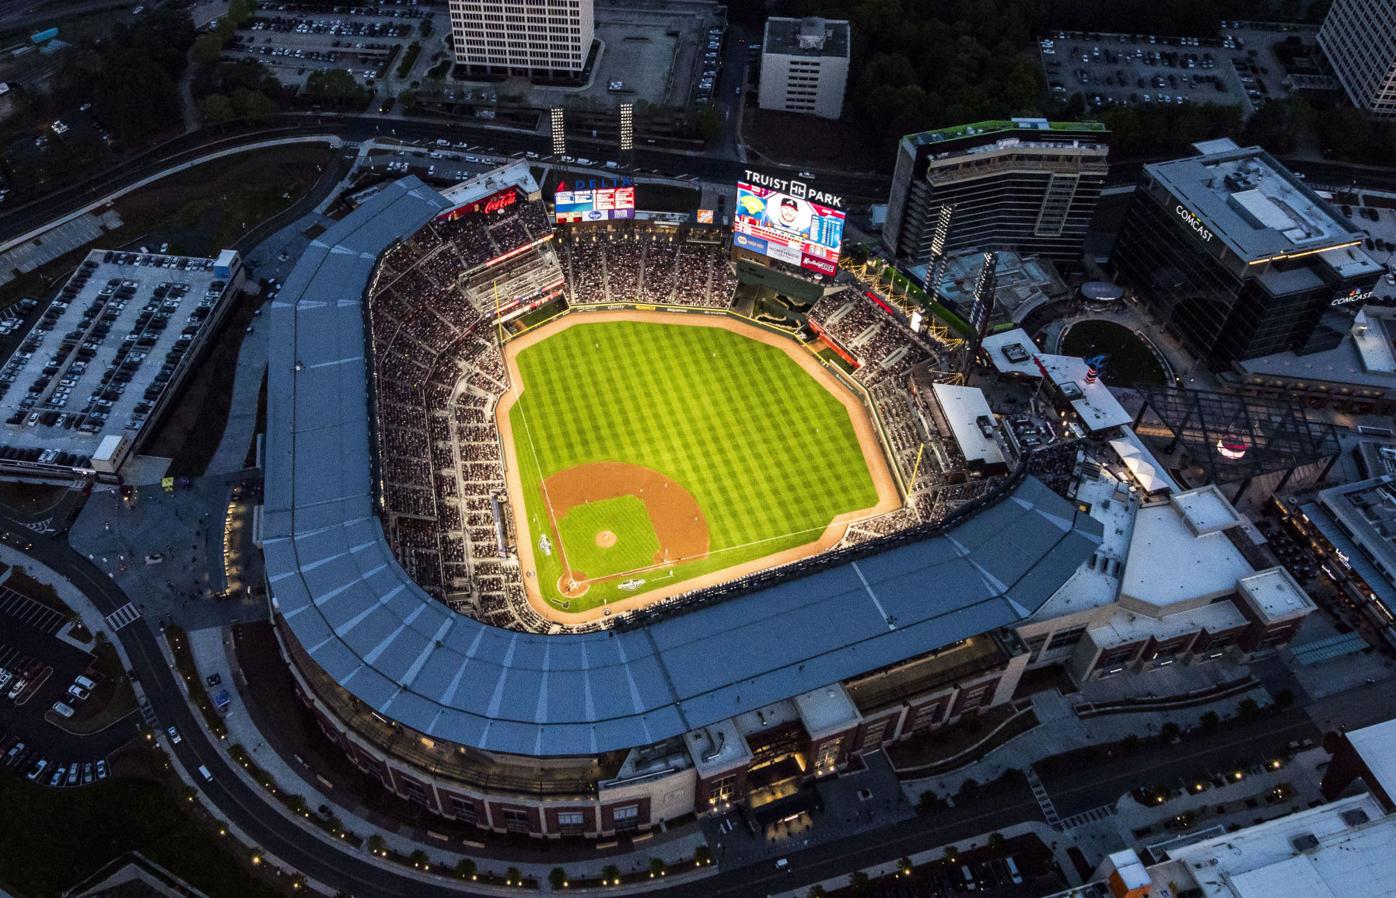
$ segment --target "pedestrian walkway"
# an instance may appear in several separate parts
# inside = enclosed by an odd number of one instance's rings
[[[1119,813],[1115,804],[1107,804],[1079,813],[1060,820],[1059,828],[1064,831],[1069,831],[1089,823],[1107,819]]]
[[[115,611],[104,616],[108,623],[114,630],[118,631],[141,617],[141,613],[132,603],[128,602]]]
[[[1142,738],[1158,735],[1165,725],[1172,724],[1182,728],[1196,727],[1206,713],[1214,713],[1221,717],[1234,715],[1243,701],[1251,700],[1261,707],[1272,704],[1272,697],[1266,689],[1258,687],[1216,702],[1173,710],[1117,713],[1082,720],[1074,711],[1073,702],[1082,698],[1102,699],[1119,695],[1120,686],[1112,685],[1068,698],[1055,689],[1035,693],[1028,698],[1040,725],[988,753],[977,761],[952,772],[933,777],[904,781],[903,788],[909,801],[915,802],[922,792],[928,791],[939,798],[954,796],[967,781],[990,782],[1012,771],[1024,771],[1040,760],[1089,746],[1121,741],[1132,736]],[[1160,695],[1186,684],[1179,679],[1164,677],[1149,682],[1151,673],[1136,679],[1155,684]],[[1243,676],[1249,672],[1246,667],[1219,668],[1206,674],[1210,677]]]
[[[1033,768],[1029,766],[1024,772],[1029,786],[1049,826],[1060,830],[1062,822],[1045,787],[1037,776]]]

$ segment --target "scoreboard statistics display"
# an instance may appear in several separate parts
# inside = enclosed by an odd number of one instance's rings
[[[554,197],[555,219],[556,223],[572,223],[634,218],[635,209],[635,186],[595,186],[595,182],[576,182],[571,184],[560,181]]]
[[[841,198],[819,191],[800,181],[780,178],[747,171],[746,180],[738,182],[733,224],[734,246],[828,276],[836,275],[845,217]]]

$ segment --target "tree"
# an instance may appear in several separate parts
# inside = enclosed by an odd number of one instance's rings
[[[663,874],[665,870],[665,864],[663,860],[657,857],[651,857],[649,860],[649,870],[652,877],[657,877]]]
[[[1237,707],[1237,716],[1243,719],[1250,719],[1256,717],[1260,712],[1260,707],[1254,699],[1250,698],[1246,698],[1239,703]]]
[[[1254,113],[1246,125],[1243,138],[1246,143],[1261,145],[1272,153],[1283,154],[1290,153],[1297,149],[1300,139],[1314,131],[1317,121],[1317,114],[1311,105],[1301,97],[1293,97],[1282,100],[1274,100],[1263,105]]]
[[[707,106],[698,111],[694,120],[694,126],[700,137],[704,140],[710,140],[722,132],[723,121],[721,114],[715,106]]]
[[[909,857],[902,857],[897,863],[899,873],[906,876],[910,876],[914,871],[914,866]]]
[[[367,92],[345,68],[315,71],[306,79],[305,96],[313,102],[334,105],[348,105],[356,102],[361,103],[367,100]]]
[[[1160,736],[1163,741],[1171,743],[1179,737],[1181,732],[1181,727],[1176,723],[1171,721],[1164,724],[1160,730]]]
[[[454,868],[455,873],[463,879],[468,879],[476,875],[477,865],[471,858],[463,857],[457,863]]]
[[[550,884],[554,890],[562,889],[568,880],[566,872],[562,867],[555,867],[549,872],[548,879]]]
[[[425,851],[416,848],[409,856],[409,861],[415,867],[425,867],[428,863],[429,859]]]
[[[827,894],[824,888],[820,885],[816,884],[810,888],[807,894],[807,898],[824,898]]]
[[[194,43],[191,49],[191,56],[197,65],[206,66],[215,64],[220,58],[225,42],[218,34],[212,33],[200,36]]]
[[[279,111],[276,103],[260,91],[254,91],[243,88],[236,89],[231,98],[233,107],[240,117],[253,121],[263,121],[273,116]]]
[[[1321,145],[1326,154],[1340,159],[1355,160],[1364,157],[1371,143],[1373,126],[1362,111],[1350,106],[1341,106],[1324,111],[1318,118],[1318,128]]]
[[[429,15],[422,18],[419,27],[419,35],[424,38],[431,36],[433,29],[433,18]]]
[[[383,837],[376,833],[369,836],[366,843],[368,849],[372,854],[379,855],[383,855],[386,850],[386,843]]]
[[[1211,729],[1219,725],[1220,719],[1215,711],[1208,711],[1200,716],[1199,721],[1200,726],[1204,729]]]
[[[609,883],[614,882],[618,882],[621,874],[619,868],[614,865],[607,865],[602,872],[602,877],[605,882]]]
[[[711,848],[705,843],[700,845],[695,849],[694,858],[698,864],[705,865],[711,862],[712,858]]]
[[[869,875],[861,869],[850,874],[849,881],[850,887],[855,893],[859,893],[868,889],[871,881]]]
[[[506,882],[511,885],[523,883],[523,877],[519,869],[511,866],[506,870],[505,874]]]

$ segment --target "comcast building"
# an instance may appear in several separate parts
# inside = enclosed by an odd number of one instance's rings
[[[1228,139],[1199,144],[1199,156],[1146,166],[1113,255],[1113,263],[1147,304],[1196,356],[1219,370],[1237,361],[1287,351],[1303,354],[1336,347],[1349,327],[1352,314],[1370,296],[1382,269],[1361,247],[1365,234],[1266,152],[1257,147],[1240,148]]]

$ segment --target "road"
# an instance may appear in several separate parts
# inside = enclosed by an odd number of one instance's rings
[[[412,141],[430,141],[440,138],[480,145],[503,155],[531,151],[548,154],[548,139],[543,135],[461,123],[370,117],[340,117],[317,115],[283,115],[258,128],[230,132],[205,129],[174,139],[130,157],[98,175],[54,191],[37,200],[10,209],[0,216],[0,240],[7,240],[42,225],[141,178],[218,150],[280,137],[332,134],[349,141],[360,141],[376,137],[392,137]],[[740,162],[707,154],[642,146],[634,151],[634,168],[722,182],[736,182],[746,166]],[[852,198],[885,199],[890,182],[887,177],[816,171],[817,181],[822,190]],[[572,154],[606,157],[611,149],[605,142],[575,139]]]

